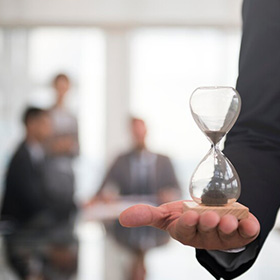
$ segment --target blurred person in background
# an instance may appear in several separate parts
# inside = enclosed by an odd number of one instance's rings
[[[24,122],[26,130],[26,138],[17,150],[13,157],[8,169],[6,181],[6,186],[1,216],[2,220],[12,223],[14,230],[5,239],[8,259],[12,267],[21,279],[28,280],[63,280],[74,279],[77,269],[77,263],[78,243],[73,233],[73,196],[68,196],[67,201],[61,192],[60,196],[49,183],[46,176],[49,175],[46,168],[48,163],[48,159],[47,155],[49,140],[53,133],[52,119],[49,112],[38,108],[29,107],[24,114]]]
[[[42,230],[46,230],[44,223],[48,224],[55,216],[51,203],[47,198],[43,175],[44,171],[45,153],[44,144],[46,140],[51,134],[51,121],[47,111],[33,107],[28,107],[25,112],[23,118],[26,134],[24,141],[19,146],[16,150],[9,165],[6,177],[6,183],[4,193],[3,203],[1,211],[1,220],[8,221],[14,230],[5,238],[8,259],[12,267],[22,279],[42,279],[43,253],[37,243],[41,244]]]
[[[58,212],[62,215],[72,212],[74,220],[76,211],[76,207],[73,200],[74,192],[75,179],[72,165],[73,159],[79,155],[78,125],[77,120],[73,114],[65,107],[65,100],[70,87],[70,79],[64,74],[58,74],[54,79],[53,84],[55,92],[56,98],[54,106],[49,110],[52,123],[53,132],[48,141],[48,146],[46,164],[46,184],[52,191],[53,196],[57,201]]]
[[[47,142],[47,152],[44,176],[46,187],[53,202],[53,206],[55,210],[58,219],[62,221],[59,225],[57,225],[51,236],[52,244],[51,252],[53,260],[62,271],[74,273],[77,268],[78,250],[78,241],[74,234],[74,228],[77,211],[77,207],[74,201],[75,179],[73,168],[73,159],[79,155],[78,125],[76,117],[68,110],[65,104],[66,98],[71,85],[70,81],[67,75],[61,73],[56,76],[53,81],[53,85],[55,92],[55,102],[53,106],[49,111],[52,127],[52,133]],[[66,274],[53,270],[49,272],[51,279],[69,279],[63,278]]]
[[[180,191],[173,167],[169,158],[165,156],[149,151],[146,146],[147,127],[143,119],[131,118],[131,131],[133,138],[134,145],[132,150],[118,157],[107,174],[101,187],[93,201],[102,201],[108,203],[127,198],[128,199],[142,200],[149,201],[155,205],[178,199],[180,196]],[[106,280],[141,280],[145,279],[146,272],[144,262],[145,253],[150,249],[167,243],[169,239],[168,235],[164,232],[150,227],[145,227],[138,229],[128,229],[121,226],[117,220],[107,226],[108,238],[108,242],[105,255],[106,259],[106,267],[105,276]]]

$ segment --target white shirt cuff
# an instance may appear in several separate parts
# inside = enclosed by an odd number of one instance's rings
[[[245,250],[247,248],[245,246],[243,247],[233,249],[225,250],[219,250],[219,251],[227,253],[239,253]]]

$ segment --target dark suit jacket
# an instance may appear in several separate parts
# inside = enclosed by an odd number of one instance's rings
[[[107,174],[105,178],[101,187],[100,191],[110,182],[112,182],[118,186],[121,195],[142,194],[157,194],[158,191],[165,188],[174,188],[179,189],[179,185],[171,162],[167,156],[156,154],[149,152],[150,154],[155,156],[156,158],[154,175],[151,183],[151,187],[143,193],[141,189],[133,188],[133,182],[131,171],[131,158],[135,155],[135,151],[133,150],[129,152],[118,157]]]
[[[73,199],[73,195],[63,199],[54,195],[51,188],[46,184],[45,161],[38,163],[33,162],[26,143],[22,142],[16,151],[9,165],[6,177],[4,195],[1,213],[1,219],[11,221],[15,226],[22,227],[42,227],[51,230],[55,230],[55,227],[65,225],[65,227],[72,224],[72,216],[77,211]],[[33,224],[29,224],[34,220]]]
[[[42,173],[42,169],[38,166],[34,165],[32,161],[25,142],[23,142],[16,151],[9,165],[6,177],[5,187],[1,215],[1,219],[13,221],[18,225],[22,225],[26,223],[31,219],[39,212],[47,208],[48,204],[44,192],[44,186]]]
[[[247,246],[245,251],[236,254],[222,253],[218,252],[219,258],[214,257],[204,250],[197,250],[197,257],[200,263],[204,266],[218,279],[233,279],[249,269],[255,261],[268,235],[274,224],[276,215],[280,205],[280,188],[279,184],[280,162],[280,0],[265,1],[261,0],[243,0],[243,34],[241,47],[237,88],[242,98],[242,110],[236,124],[228,135],[224,152],[236,168],[241,180],[242,189],[239,201],[250,208],[251,212],[257,217],[261,225],[261,231],[257,240]],[[227,265],[223,265],[224,261],[227,260]]]
[[[119,156],[112,166],[104,180],[104,181],[99,192],[102,192],[105,187],[109,184],[113,184],[119,189],[120,195],[151,195],[156,197],[159,191],[168,188],[173,188],[179,191],[179,187],[173,167],[169,158],[165,156],[149,152],[149,155],[155,160],[151,166],[151,177],[147,188],[143,189],[139,183],[139,185],[133,180],[132,167],[132,161],[137,151],[132,150],[129,153]],[[169,240],[169,236],[164,232],[150,227],[134,228],[129,229],[121,226],[117,220],[113,225],[108,226],[107,230],[115,237],[117,241],[133,250],[140,250],[144,251],[150,248],[164,244]],[[153,202],[157,204],[157,201]]]

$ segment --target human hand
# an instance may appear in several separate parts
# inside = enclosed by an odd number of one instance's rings
[[[174,201],[176,202],[167,203],[157,207],[146,205],[136,205],[129,208],[122,212],[119,219],[121,224],[126,227],[152,226],[164,230],[168,231],[171,237],[185,245],[188,245],[199,249],[214,250],[225,250],[243,247],[253,241],[258,236],[260,229],[259,221],[250,213],[248,218],[238,221],[235,216],[227,215],[221,217],[216,213],[212,211],[207,212],[200,215],[196,212],[191,210],[183,213],[183,201]]]

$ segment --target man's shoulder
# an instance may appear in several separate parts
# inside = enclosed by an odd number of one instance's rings
[[[26,159],[28,156],[28,150],[25,142],[23,142],[19,144],[11,158],[10,165],[12,165],[22,161],[22,160],[26,160]]]
[[[14,156],[17,156],[24,155],[28,154],[28,149],[27,145],[25,141],[24,141],[20,143],[15,150]]]
[[[130,150],[125,152],[124,152],[119,155],[116,159],[116,161],[123,161],[127,160],[133,156],[134,154],[135,156],[135,150]],[[149,150],[148,149],[148,153],[151,155],[155,156],[158,159],[156,160],[163,161],[170,161],[170,158],[166,155],[159,153],[153,152]]]
[[[170,161],[170,158],[166,155],[158,153],[152,153],[155,154],[157,156],[158,160]]]
[[[118,155],[116,159],[116,161],[121,161],[126,160],[132,156],[133,152],[134,151],[125,151],[127,152],[123,152]]]

